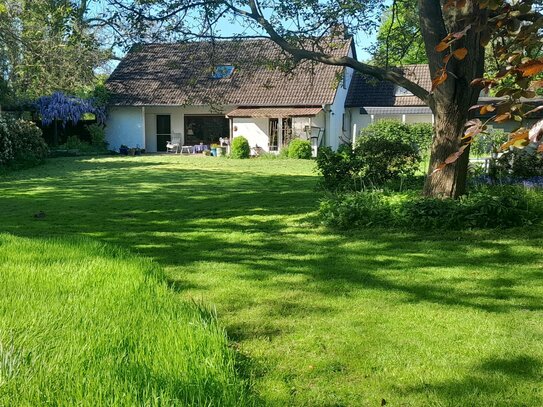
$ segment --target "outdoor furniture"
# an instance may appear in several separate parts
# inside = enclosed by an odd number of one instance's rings
[[[172,152],[177,154],[179,151],[179,143],[175,143],[172,141],[167,141],[166,146],[166,152],[168,153]]]
[[[181,133],[173,133],[172,136],[172,140],[166,142],[166,152],[180,153],[179,152],[179,150],[181,142]]]
[[[195,154],[199,153],[203,153],[204,151],[208,150],[208,146],[203,144],[193,145],[193,153]]]
[[[185,153],[187,154],[191,154],[193,146],[182,146],[180,152],[181,154]]]
[[[257,157],[266,152],[265,151],[265,150],[257,145],[256,146],[251,148],[251,156]]]

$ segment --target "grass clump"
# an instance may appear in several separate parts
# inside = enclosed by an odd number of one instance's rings
[[[245,405],[248,401],[242,380],[234,372],[234,356],[227,346],[227,340],[213,313],[205,308],[180,301],[168,288],[156,264],[102,244],[79,238],[70,240],[21,238],[0,233],[0,288],[3,294],[0,301],[0,405],[80,405],[84,401],[85,405],[147,406],[170,405]]]

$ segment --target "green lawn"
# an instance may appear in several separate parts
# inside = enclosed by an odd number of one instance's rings
[[[23,239],[23,243],[53,238],[56,246],[79,239],[102,242],[148,258],[165,272],[170,290],[186,308],[186,299],[215,306],[221,326],[225,328],[236,358],[237,374],[220,380],[246,381],[258,405],[351,406],[378,406],[384,398],[390,406],[530,406],[543,405],[543,235],[538,227],[523,230],[440,233],[370,230],[347,234],[332,233],[314,224],[319,195],[312,162],[276,160],[232,160],[197,157],[149,156],[128,158],[54,159],[44,166],[11,175],[0,183],[0,231]],[[17,317],[13,315],[0,325],[0,339],[10,323],[22,329]],[[168,368],[158,385],[178,381],[175,372]],[[234,396],[228,399],[214,405],[231,405]],[[39,211],[46,213],[42,219],[32,217]]]

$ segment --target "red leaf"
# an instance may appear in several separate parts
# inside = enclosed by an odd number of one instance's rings
[[[457,40],[465,36],[467,33],[471,28],[471,24],[467,26],[462,30],[462,31],[451,34],[453,35],[451,36]]]
[[[432,172],[431,175],[433,175],[435,173],[441,171],[444,167],[445,169],[446,164],[444,163],[439,164]]]
[[[436,52],[441,52],[448,48],[450,44],[449,42],[441,41],[435,48]]]
[[[454,57],[459,60],[462,60],[467,56],[468,52],[467,48],[459,48],[453,52]]]
[[[447,72],[443,70],[442,70],[440,75],[433,79],[432,84],[432,92],[440,85],[445,82],[448,76]]]
[[[452,154],[445,160],[445,164],[451,164],[457,161],[463,153],[466,148],[467,148],[468,144],[463,144],[458,151]]]
[[[529,133],[527,129],[521,128],[509,136],[509,140],[500,147],[500,150],[505,150],[512,146],[515,147],[522,147],[529,144]]]
[[[511,114],[510,112],[506,112],[506,113],[501,114],[495,117],[494,120],[494,121],[499,123],[502,122],[506,121],[511,119]]]
[[[485,105],[480,109],[480,113],[481,115],[485,115],[487,113],[492,112],[496,110],[495,106],[494,106],[491,104],[487,105]]]
[[[524,77],[533,76],[537,75],[538,73],[543,72],[543,58],[541,58],[537,60],[532,60],[523,64],[518,67],[518,69],[522,74]]]

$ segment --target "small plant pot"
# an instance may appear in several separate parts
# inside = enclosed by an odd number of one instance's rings
[[[211,150],[211,155],[216,157],[217,155],[217,148],[213,148],[209,149]]]
[[[216,155],[217,157],[222,156],[226,155],[225,154],[225,149],[221,147],[217,148],[216,149]]]

